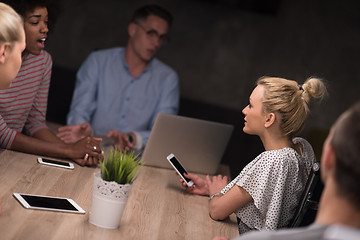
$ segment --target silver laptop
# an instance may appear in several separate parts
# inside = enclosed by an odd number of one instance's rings
[[[233,126],[231,125],[192,118],[174,115],[164,114],[160,113],[157,117],[142,156],[142,159],[145,165],[163,168],[173,169],[166,157],[172,152],[188,172],[211,174],[215,174],[217,170],[233,130]]]

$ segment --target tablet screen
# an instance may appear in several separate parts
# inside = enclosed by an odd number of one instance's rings
[[[66,210],[74,211],[78,211],[67,199],[57,198],[53,198],[49,197],[39,196],[25,195],[21,194],[21,195],[28,203],[31,207],[48,208]]]

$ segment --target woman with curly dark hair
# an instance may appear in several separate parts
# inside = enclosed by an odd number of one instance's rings
[[[81,165],[92,165],[97,164],[100,152],[99,143],[99,139],[89,137],[80,140],[73,144],[65,144],[50,131],[47,126],[45,121],[47,106],[48,93],[50,82],[52,66],[52,60],[50,54],[44,50],[50,27],[54,25],[55,19],[54,2],[42,0],[14,0],[7,2],[23,17],[26,39],[26,48],[22,54],[22,64],[19,73],[13,81],[11,88],[4,90],[0,90],[0,147],[4,149],[10,149],[35,154],[66,158],[72,159]],[[89,156],[94,158],[83,157]]]

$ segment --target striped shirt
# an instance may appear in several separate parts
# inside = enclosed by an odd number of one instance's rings
[[[52,65],[52,60],[50,54],[45,51],[41,51],[40,55],[35,55],[29,54],[23,61],[19,72],[9,89],[0,90],[0,148],[11,149],[12,145],[17,134],[22,132],[24,129],[26,134],[32,135],[39,130],[47,127],[45,121],[49,86],[50,82]]]

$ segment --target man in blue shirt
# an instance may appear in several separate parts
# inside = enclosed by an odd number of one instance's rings
[[[68,144],[92,133],[105,136],[114,140],[116,146],[125,149],[133,148],[140,149],[144,147],[148,139],[152,127],[158,113],[177,114],[179,101],[179,86],[178,77],[175,71],[154,57],[159,48],[169,40],[167,34],[172,22],[172,16],[168,11],[156,5],[148,5],[136,10],[131,21],[128,26],[129,39],[126,48],[119,47],[98,51],[91,53],[79,69],[70,111],[67,118],[67,126],[59,128],[58,137]]]

